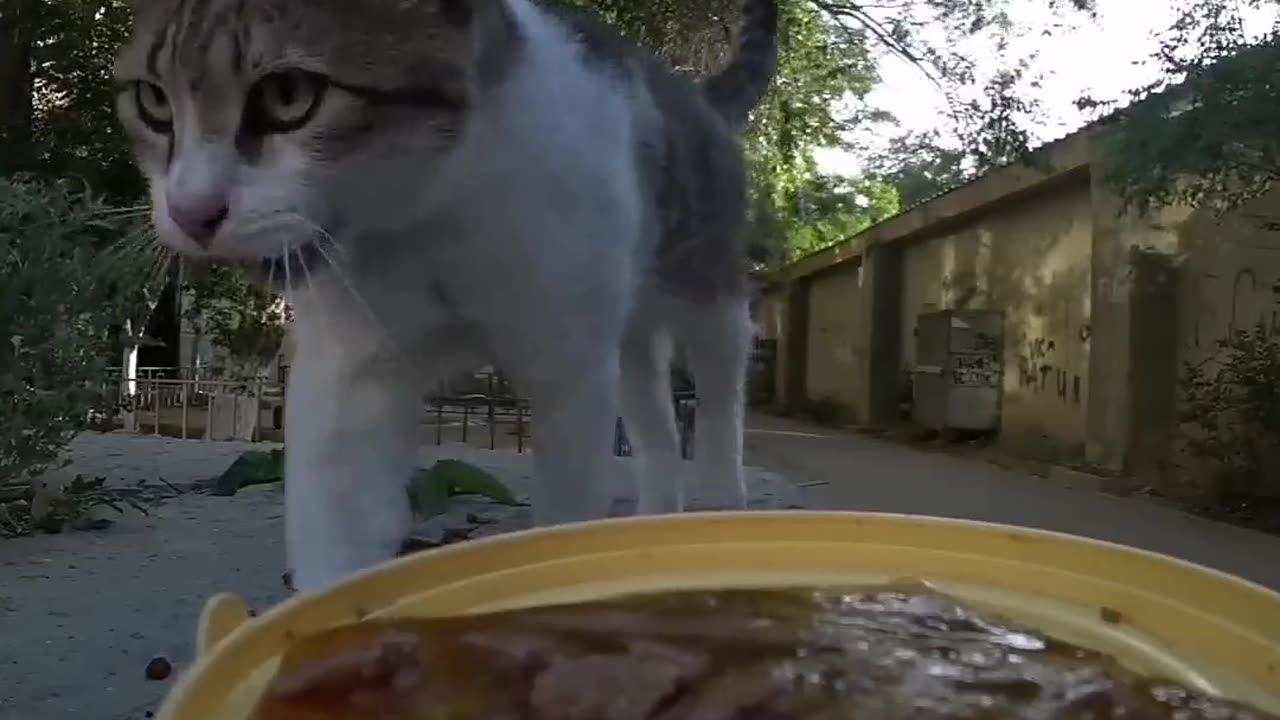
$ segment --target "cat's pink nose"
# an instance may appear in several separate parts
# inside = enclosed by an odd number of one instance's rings
[[[169,215],[175,224],[192,240],[203,249],[207,249],[210,243],[228,214],[228,209],[225,196],[212,194],[181,198],[173,197],[168,198]]]

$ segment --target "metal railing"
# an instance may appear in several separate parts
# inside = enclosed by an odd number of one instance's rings
[[[235,439],[251,441],[283,441],[285,393],[283,381],[266,379],[237,380],[187,376],[186,368],[140,368],[137,376],[126,378],[118,375],[102,384],[103,401],[95,427],[184,439]],[[523,454],[529,446],[532,412],[528,400],[519,396],[500,372],[478,372],[443,384],[424,399],[424,424],[436,446],[455,441],[470,445],[478,439],[487,440],[488,449],[512,449]],[[683,457],[690,457],[697,399],[691,390],[682,388],[672,393]],[[231,397],[229,426],[212,430],[216,402]],[[620,419],[615,430],[614,453],[620,456],[631,455],[630,445]],[[251,427],[237,426],[245,416],[252,419]],[[480,439],[472,430],[478,425],[483,426]]]
[[[284,386],[265,380],[178,379],[157,374],[140,375],[134,377],[113,379],[103,382],[104,406],[99,412],[103,417],[99,424],[116,425],[127,431],[187,439],[208,437],[216,398],[233,398],[230,435],[239,439],[258,441],[271,439],[269,429],[282,430]],[[236,425],[240,418],[238,404],[248,402],[254,420],[247,432],[239,432]],[[272,412],[270,420],[264,423],[263,412]]]

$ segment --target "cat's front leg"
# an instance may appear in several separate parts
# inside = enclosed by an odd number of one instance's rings
[[[500,362],[514,374],[518,386],[529,397],[532,407],[533,484],[532,499],[534,525],[543,526],[601,518],[610,515],[615,500],[624,492],[627,478],[618,476],[622,466],[614,457],[615,432],[619,409],[620,377],[619,357],[626,298],[602,291],[589,302],[559,302],[545,297],[539,305],[546,311],[523,325],[524,331],[500,337]]]
[[[324,589],[344,577],[394,557],[410,529],[411,515],[405,488],[415,460],[416,444],[414,434],[423,409],[417,383],[402,367],[359,360],[346,351],[332,346],[309,353],[299,352],[291,369],[288,391],[286,437],[286,522],[287,548],[295,588],[304,592]]]
[[[534,418],[533,424],[534,468],[533,513],[535,525],[543,526],[596,519],[608,516],[620,489],[619,465],[613,455],[615,426],[618,415],[619,374],[616,351],[602,352],[603,357],[580,364],[565,362],[560,373],[548,373],[529,382]]]

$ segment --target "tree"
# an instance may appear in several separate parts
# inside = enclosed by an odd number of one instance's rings
[[[139,172],[135,169],[115,113],[116,86],[112,70],[115,54],[128,35],[130,13],[125,0],[46,0],[41,4],[40,35],[34,51],[34,84],[33,151],[35,168],[52,176],[81,178],[110,201],[131,205],[143,198],[144,186]]]
[[[877,79],[873,60],[864,37],[846,33],[833,36],[818,8],[809,4],[794,2],[783,6],[783,35],[777,80],[754,114],[745,142],[753,178],[756,206],[768,212],[780,232],[771,255],[780,260],[791,260],[803,254],[840,241],[896,210],[896,204],[882,188],[872,188],[874,181],[859,183],[864,195],[876,199],[863,208],[850,197],[847,202],[833,196],[844,182],[820,175],[815,155],[818,148],[843,146],[845,130],[872,113],[861,101],[873,88]]]
[[[284,340],[285,324],[284,305],[274,292],[251,281],[240,266],[218,264],[202,268],[183,288],[190,300],[185,311],[186,319],[228,353],[231,366],[223,369],[234,379],[255,378],[276,356]]]
[[[1238,209],[1267,191],[1280,176],[1280,28],[1274,27],[1260,38],[1247,35],[1241,11],[1266,5],[1265,0],[1190,0],[1164,35],[1155,57],[1162,74],[1158,80],[1131,92],[1132,105],[1113,114],[1106,176],[1128,207],[1140,212],[1177,203],[1220,213]],[[1079,102],[1082,107],[1107,107],[1087,97]],[[1264,218],[1265,223],[1273,226],[1278,218]]]
[[[766,179],[757,185],[756,205],[771,207],[788,239],[800,230],[801,192],[817,181],[816,148],[843,146],[845,131],[877,119],[864,100],[877,81],[875,49],[882,48],[917,65],[951,96],[958,135],[978,153],[1012,155],[1027,142],[1015,113],[1007,116],[989,113],[989,106],[1020,108],[1016,83],[991,84],[988,104],[964,100],[961,90],[975,85],[976,61],[962,50],[966,38],[1015,32],[1006,10],[1013,0],[781,0],[783,53],[777,82],[759,110],[746,143],[752,167]],[[128,8],[124,0],[5,0],[0,21],[0,93],[7,113],[0,120],[0,157],[19,158],[22,167],[53,176],[79,176],[124,204],[138,203],[143,191],[112,115],[110,66],[115,47],[127,32]],[[731,48],[741,0],[542,0],[549,4],[580,6],[597,13],[644,46],[654,49],[683,71],[704,72],[721,64]],[[1054,7],[1088,9],[1092,0],[1038,0]]]
[[[976,164],[970,155],[959,148],[945,144],[937,131],[921,133],[908,133],[899,136],[891,142],[888,148],[871,156],[868,161],[867,176],[878,179],[896,190],[902,209],[913,207],[942,193],[963,184],[972,178],[976,172]]]
[[[33,110],[33,55],[39,30],[39,14],[42,0],[4,0],[5,4],[0,12],[0,108],[5,108],[0,114],[0,175],[27,169],[31,162],[31,153]]]
[[[6,340],[0,343],[0,482],[44,471],[74,434],[84,427],[89,411],[100,403],[112,346],[125,318],[135,316],[147,293],[155,287],[164,259],[152,253],[137,216],[116,212],[72,184],[0,179],[0,336]]]
[[[1013,64],[980,88],[977,98],[967,97],[964,90],[979,84],[974,71],[978,61],[963,51],[964,39],[986,34],[998,39],[1018,31],[1006,12],[1009,0],[781,0],[781,53],[777,79],[754,117],[746,142],[753,178],[753,205],[758,222],[765,217],[775,236],[771,256],[782,260],[844,239],[838,228],[861,228],[882,217],[887,208],[882,176],[857,182],[857,196],[878,198],[865,209],[857,202],[829,202],[812,194],[838,185],[831,179],[821,178],[813,153],[820,148],[844,147],[848,130],[887,119],[864,102],[878,80],[875,49],[883,49],[914,64],[943,89],[950,101],[956,134],[965,152],[983,167],[1006,162],[1025,153],[1029,140],[1025,122],[1035,106],[1022,94],[1026,65]],[[658,0],[642,3],[619,0],[545,0],[562,5],[575,5],[595,11],[642,45],[659,52],[677,67],[700,74],[721,65],[730,50],[739,12],[740,0]],[[1090,12],[1093,0],[1044,0],[1052,7]],[[813,208],[843,213],[841,218],[818,218]]]
[[[125,0],[4,0],[0,10],[0,102],[5,111],[0,116],[0,173],[11,173],[19,170],[50,177],[77,177],[90,183],[109,199],[130,204],[142,196],[142,180],[134,169],[114,115],[115,88],[111,70],[115,52],[128,32],[129,12]]]
[[[788,246],[792,259],[825,248],[849,238],[871,226],[896,214],[899,209],[899,197],[892,186],[875,178],[853,178],[816,174],[805,180],[798,190],[797,224],[791,230]]]
[[[1184,425],[1185,451],[1189,453],[1194,468],[1202,472],[1205,480],[1191,488],[1191,496],[1209,504],[1211,508],[1257,524],[1265,523],[1267,531],[1280,532],[1280,340],[1260,323],[1252,329],[1239,331],[1218,343],[1217,351],[1206,361],[1185,364],[1180,382],[1183,396],[1179,417]]]

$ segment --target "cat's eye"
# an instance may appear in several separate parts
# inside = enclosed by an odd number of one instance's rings
[[[289,71],[269,74],[258,80],[250,91],[243,121],[243,129],[252,134],[286,133],[295,131],[308,124],[321,104],[329,82],[324,76],[303,71]]]
[[[173,110],[166,93],[159,85],[145,81],[140,81],[135,84],[134,91],[135,102],[140,119],[155,132],[167,134],[172,131],[173,119]]]

